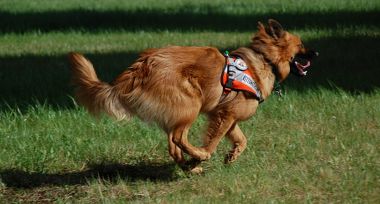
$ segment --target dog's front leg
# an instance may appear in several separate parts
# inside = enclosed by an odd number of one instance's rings
[[[204,149],[211,154],[216,150],[216,148],[221,140],[222,137],[234,126],[236,121],[234,117],[228,113],[224,111],[220,111],[215,114],[209,115],[209,123],[208,128],[206,134],[204,138]]]
[[[235,119],[231,116],[221,111],[221,112],[214,114],[210,114],[209,117],[209,122],[207,131],[204,138],[204,146],[200,149],[202,149],[210,155],[214,152],[222,137],[230,130],[232,126],[235,126]],[[188,161],[187,161],[181,166],[184,170],[192,172],[197,174],[202,172],[203,171],[202,167],[200,167],[202,160],[200,160],[196,157],[193,157],[193,158]]]
[[[231,163],[235,161],[245,149],[247,144],[247,140],[245,136],[237,124],[236,124],[229,130],[227,134],[227,138],[229,139],[233,146],[232,150],[226,155],[225,159],[225,163]]]

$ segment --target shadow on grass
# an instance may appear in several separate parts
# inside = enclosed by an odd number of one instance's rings
[[[70,70],[67,56],[23,56],[21,57],[0,57],[0,109],[17,108],[23,109],[32,104],[46,104],[61,108],[71,108],[73,104],[71,97],[73,89],[70,84]],[[93,63],[100,78],[105,81],[110,81],[131,64],[131,62],[139,55],[136,53],[113,53],[109,54],[85,54]]]
[[[352,92],[364,92],[369,93],[380,86],[380,80],[377,79],[380,74],[380,59],[378,55],[378,49],[380,46],[380,38],[364,36],[359,37],[341,38],[326,38],[308,42],[306,44],[314,48],[320,52],[320,56],[314,61],[307,77],[301,78],[290,77],[285,83],[288,89],[294,89],[300,91],[316,88],[336,89],[338,87],[345,91]],[[60,108],[71,108],[73,103],[69,96],[72,95],[72,88],[70,85],[70,79],[69,67],[66,56],[23,56],[19,57],[0,57],[0,110],[9,110],[8,106],[21,108],[38,103],[51,105]],[[100,79],[109,82],[129,66],[137,57],[138,53],[127,53],[89,54],[85,54],[93,63]]]
[[[175,168],[175,163],[157,164],[149,164],[143,163],[135,165],[128,165],[116,163],[110,164],[95,164],[89,165],[88,169],[84,171],[65,173],[55,173],[57,174],[42,173],[28,172],[20,170],[12,170],[14,169],[0,171],[0,179],[7,187],[18,188],[33,188],[47,186],[83,185],[86,184],[93,180],[99,180],[112,183],[118,182],[119,179],[125,180],[131,182],[140,180],[161,181],[171,181],[176,179],[174,172]]]
[[[0,11],[0,19],[5,19],[0,22],[0,32],[14,32],[19,33],[31,31],[40,31],[44,32],[51,31],[77,30],[92,31],[96,31],[116,29],[129,30],[179,30],[184,31],[205,30],[226,31],[230,30],[243,31],[252,31],[256,29],[257,21],[267,21],[268,18],[274,18],[279,20],[290,29],[297,28],[312,27],[321,28],[341,26],[356,26],[354,25],[378,26],[378,21],[380,14],[377,10],[361,11],[356,12],[352,11],[318,12],[298,13],[271,13],[259,14],[255,13],[249,14],[233,14],[217,12],[215,8],[211,7],[202,7],[202,12],[195,13],[200,7],[188,6],[186,7],[176,8],[176,12],[169,13],[154,9],[148,10],[122,11],[118,10],[110,11],[97,11],[81,9],[76,10],[14,13],[4,11]]]

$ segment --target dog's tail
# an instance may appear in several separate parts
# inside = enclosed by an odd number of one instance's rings
[[[112,86],[107,83],[100,81],[97,76],[92,63],[88,60],[82,55],[77,53],[69,53],[69,60],[71,64],[72,76],[72,81],[76,88],[75,94],[77,101],[88,109],[91,114],[97,115],[101,112],[104,112],[114,117],[119,120],[129,117],[128,111],[124,108],[120,102],[117,91]]]

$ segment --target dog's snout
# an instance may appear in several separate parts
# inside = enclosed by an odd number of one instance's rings
[[[305,55],[306,58],[311,59],[315,57],[319,56],[319,52],[312,50],[308,50]]]

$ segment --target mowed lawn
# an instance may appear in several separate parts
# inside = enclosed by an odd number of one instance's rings
[[[0,7],[0,203],[16,202],[99,203],[149,202],[160,203],[310,203],[380,203],[380,197],[380,37],[380,2],[373,0],[331,0],[311,1],[305,0],[209,1],[191,0],[160,1],[154,0],[128,1],[80,1],[76,0],[58,1],[39,0],[33,1],[2,0]],[[106,116],[95,119],[74,102],[66,53],[73,51],[83,52],[92,61],[101,80],[110,81],[129,66],[143,49],[170,45],[215,46],[222,52],[247,45],[259,21],[265,22],[270,18],[275,18],[288,30],[301,36],[305,44],[320,52],[306,78],[290,77],[283,85],[284,97],[273,95],[259,107],[257,114],[251,119],[242,123],[241,128],[248,138],[248,148],[236,162],[230,165],[223,164],[223,160],[230,147],[229,141],[223,140],[211,160],[203,163],[204,173],[200,175],[188,175],[176,166],[168,155],[166,135],[153,124],[146,124],[135,118],[128,122],[116,122]],[[204,118],[200,117],[191,130],[190,139],[193,144],[201,145]]]

